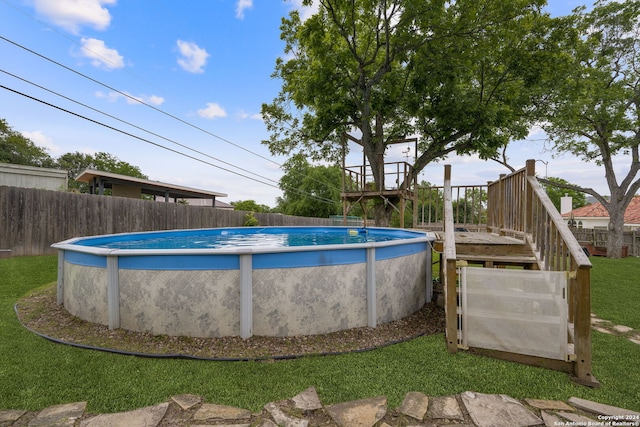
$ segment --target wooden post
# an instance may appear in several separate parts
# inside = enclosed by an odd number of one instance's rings
[[[457,301],[457,280],[456,259],[446,259],[445,268],[446,272],[445,277],[445,284],[444,288],[445,292],[445,304],[446,330],[447,350],[451,353],[456,353],[458,348]]]
[[[347,206],[348,202],[346,195],[347,190],[346,185],[346,176],[347,172],[346,167],[346,137],[344,134],[342,137],[342,174],[341,178],[342,194],[342,202],[343,222],[343,226],[347,226],[347,216],[348,210]]]
[[[503,235],[503,231],[505,223],[505,206],[506,199],[505,194],[506,188],[505,190],[504,179],[507,174],[501,174],[499,178],[498,185],[498,198],[499,196],[498,205],[498,231],[499,235]]]
[[[457,352],[457,291],[456,251],[451,194],[451,165],[445,165],[444,190],[444,281],[443,286],[445,297],[445,311],[447,348],[449,352],[453,353]]]
[[[590,290],[590,268],[586,267],[580,267],[577,272],[575,285],[576,299],[574,331],[575,341],[575,349],[577,358],[574,371],[577,383],[593,387],[599,387],[599,383],[592,374],[591,343]]]
[[[417,176],[414,176],[413,181],[413,196],[412,200],[413,206],[413,216],[412,220],[413,224],[413,228],[417,228],[418,220],[418,196],[419,188],[418,183]]]

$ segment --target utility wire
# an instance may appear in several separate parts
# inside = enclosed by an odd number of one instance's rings
[[[81,44],[76,40],[70,37],[66,34],[60,31],[56,28],[37,18],[31,14],[20,8],[14,4],[6,0],[0,0],[1,1],[21,14],[27,17],[32,19],[55,33],[78,46],[82,49],[92,53],[101,59],[105,63],[111,64],[113,66],[117,66],[110,59],[102,55],[98,52],[92,50]],[[126,69],[122,70],[132,76],[142,81],[150,86],[154,86],[152,84],[140,76],[130,72]]]
[[[259,157],[276,165],[281,167],[282,165],[266,157],[252,151],[242,146],[191,123],[174,115],[152,105],[147,103],[140,99],[136,98],[129,94],[97,80],[87,75],[73,69],[67,66],[20,44],[0,35],[0,39],[5,41],[28,52],[84,78],[119,94],[137,103],[139,103],[160,113],[195,129],[244,151]]]
[[[258,157],[282,168],[281,164],[269,158],[254,152],[242,146],[202,128],[163,110],[145,102],[125,92],[119,90],[102,82],[67,66],[5,37],[0,34],[0,39],[5,41],[38,57],[54,64],[60,67],[117,93],[133,101],[141,104],[153,110],[180,122],[181,123],[193,128],[233,146]],[[337,189],[323,181],[313,180],[331,188]],[[306,194],[307,193],[297,190],[298,193]],[[338,202],[331,201],[332,205]]]
[[[250,173],[263,179],[277,183],[277,181],[260,175],[227,162],[205,153],[187,146],[176,141],[160,135],[129,122],[85,104],[59,93],[35,83],[0,68],[0,72],[1,72],[29,84],[43,90],[69,101],[118,121],[154,136],[169,142],[200,155],[204,156],[224,164],[238,169],[244,172]]]
[[[279,186],[262,181],[253,177],[223,167],[194,156],[152,141],[82,115],[16,90],[0,84],[1,88],[61,111],[101,126],[122,134],[139,140],[174,153],[219,169],[251,180],[266,185],[279,189]],[[185,147],[184,145],[117,118],[64,96],[44,88],[43,89],[97,112],[129,125],[180,146]],[[308,196],[323,203],[334,204],[335,201],[323,198],[303,191],[296,188],[290,188],[293,192]],[[251,173],[251,172],[220,160],[208,155],[203,154],[208,157],[246,172]],[[37,87],[41,87],[21,78],[19,79]],[[254,174],[256,176],[274,182],[274,180]],[[1,69],[0,71],[6,74],[13,75]],[[200,154],[200,152],[186,147],[190,150]]]
[[[0,88],[4,89],[32,100],[61,111],[101,126],[122,134],[139,140],[174,153],[209,165],[220,169],[243,177],[257,182],[277,188],[277,186],[259,180],[252,177],[241,174],[204,160],[193,156],[141,137],[88,117],[82,115],[53,104],[0,84]]]

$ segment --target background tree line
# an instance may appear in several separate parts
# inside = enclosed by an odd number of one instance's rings
[[[78,152],[66,153],[57,158],[53,158],[46,150],[36,145],[28,138],[11,128],[5,119],[0,119],[0,162],[22,165],[68,170],[68,188],[73,191],[88,192],[87,184],[74,180],[82,171],[88,168],[135,177],[143,179],[148,179],[137,166],[132,165],[106,152],[99,152],[92,155]]]

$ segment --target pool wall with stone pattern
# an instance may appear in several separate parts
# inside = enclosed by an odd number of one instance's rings
[[[73,315],[88,321],[123,329],[161,335],[202,337],[249,336],[290,336],[319,334],[365,326],[373,327],[405,317],[419,310],[431,297],[431,234],[395,229],[393,232],[411,233],[398,240],[337,245],[278,247],[245,247],[214,249],[111,249],[76,244],[83,239],[73,239],[53,245],[59,250],[58,273],[58,303]]]

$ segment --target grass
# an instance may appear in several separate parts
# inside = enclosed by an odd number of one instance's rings
[[[161,360],[118,355],[54,344],[30,333],[19,324],[12,308],[16,301],[29,292],[56,279],[56,257],[25,257],[0,260],[0,409],[20,409],[37,410],[55,404],[86,400],[90,412],[118,412],[163,402],[173,395],[187,393],[202,395],[208,402],[237,406],[258,412],[265,403],[289,398],[310,386],[315,386],[323,403],[328,404],[386,394],[390,407],[398,407],[407,391],[419,391],[432,396],[456,394],[468,390],[486,393],[506,394],[516,398],[567,399],[574,396],[640,411],[640,347],[621,337],[593,332],[593,373],[603,386],[598,390],[575,385],[567,374],[476,356],[463,352],[448,355],[442,334],[423,337],[401,344],[369,352],[337,356],[321,356],[274,362],[213,362],[175,359]],[[637,287],[631,278],[640,276],[640,259],[613,260],[595,259],[592,277],[593,309],[599,317],[620,316],[620,323],[633,320],[632,312],[637,309]],[[627,280],[610,280],[611,274],[622,270]]]
[[[624,258],[615,261],[599,257],[590,257],[593,266],[591,275],[592,285],[592,312],[596,313],[600,318],[608,320],[616,324],[625,325],[640,330],[640,285],[640,259],[633,257]]]

